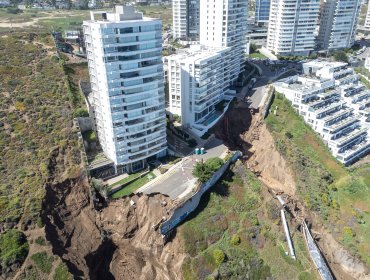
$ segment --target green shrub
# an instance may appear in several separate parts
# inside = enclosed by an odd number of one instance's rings
[[[85,131],[82,135],[83,139],[89,143],[95,142],[97,141],[97,137],[95,132],[91,130],[87,131]]]
[[[241,241],[239,235],[235,234],[236,235],[233,235],[230,241],[231,245],[235,245],[233,246],[240,244]]]
[[[29,246],[27,242],[26,236],[21,232],[20,232],[15,229],[12,229],[0,234],[0,267],[8,267],[12,265],[10,264],[17,263],[23,263],[27,256],[29,250]]]
[[[197,178],[201,183],[203,183],[207,181],[211,178],[215,171],[216,171],[225,163],[219,158],[211,158],[204,162],[197,162],[193,170],[193,176]]]
[[[58,265],[59,266],[55,269],[55,273],[53,277],[54,280],[73,280],[73,277],[69,272],[65,264],[63,262]]]
[[[49,274],[51,271],[53,260],[53,256],[49,257],[47,253],[45,252],[38,252],[40,253],[35,253],[35,254],[31,256],[31,258],[39,269],[44,273],[45,273]]]
[[[83,108],[79,108],[75,110],[73,114],[74,117],[89,117],[89,114],[87,110]]]
[[[46,244],[45,239],[41,236],[39,236],[39,237],[35,239],[35,243],[41,246],[45,246]]]
[[[219,266],[224,262],[225,258],[225,253],[220,249],[215,249],[213,252],[213,257],[215,262],[217,266]]]

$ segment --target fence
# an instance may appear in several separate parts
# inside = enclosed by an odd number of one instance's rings
[[[235,162],[242,154],[239,150],[218,170],[214,174],[208,181],[201,185],[197,192],[193,194],[190,198],[179,205],[174,209],[172,209],[172,216],[160,226],[160,231],[162,235],[166,235],[170,231],[173,229],[188,217],[197,207],[203,194],[213,186],[222,176],[226,170],[227,170],[231,163]]]

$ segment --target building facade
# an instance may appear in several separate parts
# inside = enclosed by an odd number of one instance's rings
[[[248,2],[243,0],[202,0],[200,4],[200,44],[211,47],[231,47],[231,60],[230,79],[231,83],[235,83],[240,73],[243,72],[246,59],[247,35]]]
[[[173,114],[181,116],[181,122],[183,127],[191,129],[195,133],[202,136],[214,123],[223,113],[216,114],[216,105],[226,99],[229,92],[230,78],[230,62],[231,48],[214,48],[194,45],[188,49],[176,54],[167,57],[169,89],[169,111]]]
[[[186,41],[195,41],[199,40],[200,13],[200,0],[172,0],[173,18],[173,35],[174,39],[178,39]]]
[[[320,0],[271,0],[268,31],[267,48],[275,54],[284,56],[289,55],[300,55],[307,56],[316,48],[316,40],[320,7]]]
[[[318,38],[318,50],[334,50],[346,48],[350,48],[355,42],[355,33],[360,11],[361,1],[359,0],[324,0],[321,7],[320,18],[320,26]]]
[[[337,62],[333,63],[325,61],[313,61],[303,64],[304,76],[294,76],[279,81],[274,84],[276,90],[283,93],[292,103],[292,105],[304,119],[323,139],[335,157],[341,162],[347,165],[370,153],[370,139],[368,133],[370,129],[370,92],[359,80],[359,78],[352,68],[348,68],[346,63]]]
[[[369,3],[367,3],[367,12],[364,25],[364,29],[369,30],[370,30],[370,14]]]
[[[256,0],[255,13],[255,21],[258,26],[265,25],[267,25],[269,21],[270,6],[271,2],[270,0]]]
[[[91,20],[84,21],[83,25],[88,63],[92,92],[93,104],[99,141],[106,156],[113,161],[118,172],[132,172],[143,168],[148,158],[161,156],[166,153],[166,131],[162,55],[161,21],[144,17],[130,6],[116,6],[115,12],[91,12]]]

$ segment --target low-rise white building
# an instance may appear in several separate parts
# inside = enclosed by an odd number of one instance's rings
[[[316,61],[318,60],[302,64],[305,75],[289,77],[274,84],[276,90],[282,93],[291,101],[293,106],[304,119],[323,139],[336,158],[341,162],[347,165],[352,163],[370,152],[370,140],[369,136],[370,122],[370,92],[359,80],[359,78],[352,68],[348,68],[346,63],[321,61]]]
[[[198,135],[203,135],[221,116],[224,110],[218,112],[214,106],[224,100],[230,100],[236,92],[229,90],[230,80],[230,48],[224,47],[214,48],[197,45],[193,45],[189,49],[185,49],[177,54],[173,55],[167,57],[169,92],[169,111],[173,114],[181,116],[181,120],[182,126],[192,130]]]

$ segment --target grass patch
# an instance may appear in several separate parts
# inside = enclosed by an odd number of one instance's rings
[[[199,207],[184,224],[179,227],[178,231],[185,250],[190,256],[183,266],[183,270],[185,279],[207,279],[217,267],[221,279],[244,279],[245,275],[249,275],[249,279],[265,279],[269,277],[276,278],[275,272],[271,268],[274,262],[267,263],[261,251],[267,252],[270,248],[268,244],[273,244],[281,231],[274,221],[269,218],[265,211],[267,207],[264,200],[266,196],[259,180],[242,165],[235,165],[230,172],[225,174],[221,181],[202,197]],[[309,262],[305,262],[297,268],[286,265],[287,272],[294,278],[279,278],[282,279],[297,279],[299,272],[311,269]],[[285,261],[274,244],[277,253],[275,257],[280,261]],[[279,208],[275,214],[279,218]]]
[[[48,274],[51,272],[52,264],[54,260],[54,258],[52,255],[50,258],[46,252],[38,252],[40,253],[35,253],[35,254],[31,256],[31,258],[39,270],[44,273]]]
[[[370,220],[370,198],[368,194],[370,189],[370,165],[366,164],[359,167],[346,168],[334,158],[322,140],[304,121],[294,110],[289,101],[278,93],[273,102],[272,107],[278,106],[278,112],[277,117],[271,114],[266,118],[267,127],[274,137],[276,147],[288,162],[292,170],[296,183],[298,194],[308,208],[319,213],[324,223],[329,223],[336,239],[340,242],[353,254],[359,256],[369,267],[370,261],[368,254],[370,247],[370,237],[367,231]],[[349,234],[344,228],[349,227],[353,230],[353,235]]]
[[[0,234],[0,267],[4,268],[9,267],[13,264],[17,263],[22,264],[26,258],[29,250],[29,246],[26,238],[24,234],[14,229],[9,230]]]
[[[269,57],[267,57],[261,53],[259,52],[255,52],[250,54],[249,53],[248,58],[253,59],[259,59],[264,60],[262,59],[266,59]]]
[[[73,275],[70,273],[69,272],[66,265],[62,262],[56,267],[55,272],[53,278],[55,280],[73,280]]]
[[[155,173],[150,172],[150,173],[138,179],[125,187],[119,191],[113,194],[112,197],[114,199],[120,198],[124,196],[128,195],[132,193],[156,177],[154,174]]]
[[[110,185],[110,187],[113,187],[121,185],[130,181],[141,176],[142,172],[140,173],[135,173],[128,175],[128,177],[122,179]]]

